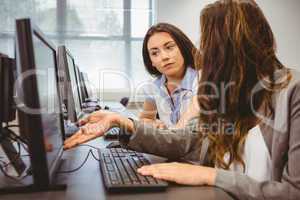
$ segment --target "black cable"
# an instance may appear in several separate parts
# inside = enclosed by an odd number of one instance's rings
[[[56,173],[72,173],[76,171],[77,171],[82,168],[87,161],[89,157],[89,156],[92,152],[91,148],[88,152],[88,153],[82,164],[76,168],[72,170],[64,171],[59,171]]]
[[[20,127],[20,126],[15,124],[13,125],[7,125],[3,128],[11,128],[16,127]]]
[[[100,159],[95,156],[92,150],[91,153],[93,157],[96,161],[100,162]]]
[[[82,144],[80,145],[78,146],[81,147],[89,147],[94,149],[98,151],[101,149],[94,146],[86,144]],[[92,150],[90,150],[93,157],[96,161],[100,161],[100,159],[96,157]]]
[[[23,138],[15,134],[14,131],[13,131],[7,127],[4,127],[4,129],[10,133],[9,136],[9,138],[15,141],[17,141],[18,140],[27,145],[27,141]]]
[[[88,147],[98,150],[99,150],[101,149],[94,146],[86,144],[82,144],[78,146],[81,147]]]
[[[0,170],[4,175],[6,177],[17,182],[19,182],[25,178],[29,175],[28,172],[25,176],[18,178],[17,178],[8,174],[4,168],[6,168],[6,166],[2,166],[1,164],[0,166]],[[3,164],[4,162],[5,164],[6,165],[8,164],[6,163],[5,162],[0,160]]]

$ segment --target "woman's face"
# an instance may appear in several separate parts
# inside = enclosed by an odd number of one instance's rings
[[[176,43],[171,36],[171,35],[165,32],[157,32],[159,33],[154,33],[149,39],[147,45],[148,52],[153,66],[154,67],[161,73],[166,75],[168,77],[177,77],[182,78],[184,74],[185,69],[184,64],[184,59],[181,53],[179,48]]]

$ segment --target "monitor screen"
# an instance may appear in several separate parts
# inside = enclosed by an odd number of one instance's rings
[[[75,110],[77,117],[78,117],[81,111],[81,106],[79,92],[79,88],[77,84],[76,74],[75,69],[74,61],[69,53],[67,53],[67,61],[68,69],[70,77],[70,81],[71,85],[70,86],[72,89],[73,97],[75,106]]]
[[[56,57],[56,48],[43,34],[38,28],[31,23],[30,19],[21,19],[16,21],[16,29],[17,43],[16,47],[17,53],[17,76],[22,80],[17,92],[19,117],[20,129],[21,136],[26,136],[30,156],[34,185],[38,188],[44,189],[49,187],[59,163],[62,153],[64,129],[63,124],[60,99],[58,85],[58,81]]]
[[[79,98],[82,105],[85,101],[85,98],[83,94],[82,88],[82,84],[80,76],[80,70],[78,66],[76,64],[75,68],[75,72],[77,84],[79,93]]]
[[[45,146],[47,154],[48,168],[50,169],[59,151],[62,146],[62,134],[60,116],[60,105],[59,100],[57,80],[56,69],[56,52],[44,42],[42,38],[34,31],[33,38],[33,48],[35,55],[35,66],[37,71],[36,75],[37,91],[37,96],[40,104],[41,112],[42,128],[43,130]]]

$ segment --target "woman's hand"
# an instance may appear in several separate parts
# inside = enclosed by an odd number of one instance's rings
[[[200,166],[196,165],[188,164],[173,162],[174,163],[151,164],[153,165],[144,166],[138,169],[137,171],[141,174],[146,176],[149,175],[154,177],[160,179],[167,181],[175,182],[179,184],[188,185],[214,185],[215,181],[216,174],[216,170],[213,168]]]
[[[98,111],[91,114],[86,118],[82,120],[79,121],[79,125],[85,125],[81,127],[79,131],[69,138],[65,140],[64,145],[64,149],[69,149],[78,145],[84,143],[93,139],[101,136],[111,128],[114,126],[118,126],[121,118],[123,118],[121,116],[115,113],[106,111]]]
[[[105,110],[99,110],[101,111],[97,111],[92,113],[86,117],[80,120],[79,120],[78,124],[81,126],[86,124],[89,123],[96,123],[102,120],[107,117],[114,115],[119,115],[117,114],[116,113]]]

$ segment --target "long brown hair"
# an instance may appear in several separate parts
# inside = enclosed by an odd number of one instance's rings
[[[209,153],[209,159],[212,164],[227,170],[232,162],[237,162],[245,166],[242,156],[242,151],[245,139],[249,130],[260,122],[259,121],[252,109],[259,110],[263,107],[269,115],[273,114],[271,98],[275,90],[285,87],[290,79],[290,73],[284,83],[276,83],[274,75],[275,71],[281,69],[286,69],[280,62],[275,55],[276,47],[273,34],[271,28],[262,12],[254,0],[220,0],[207,6],[202,10],[200,18],[201,32],[201,40],[200,45],[202,74],[198,91],[198,100],[200,107],[200,121],[199,125],[205,124],[209,126],[216,124],[222,127],[215,130],[210,129],[202,130],[202,140],[206,135],[210,142]],[[253,95],[253,90],[259,83],[263,89]],[[224,161],[225,154],[229,154],[229,162]],[[233,128],[228,132],[225,127],[231,124]],[[224,92],[216,96],[216,90]],[[268,84],[261,84],[261,80]]]
[[[146,69],[151,75],[156,76],[160,76],[161,74],[156,68],[152,66],[152,64],[147,47],[150,37],[156,33],[163,32],[169,33],[172,38],[173,38],[181,53],[184,59],[184,65],[185,67],[189,66],[193,68],[195,68],[194,55],[198,54],[197,53],[197,49],[196,48],[191,41],[180,29],[173,25],[168,23],[158,23],[158,24],[151,26],[147,32],[144,38],[143,43],[143,49],[142,49],[144,65],[145,65]]]

